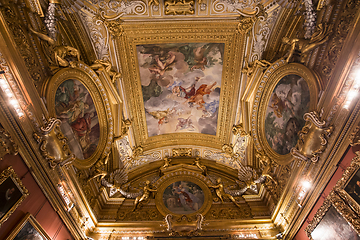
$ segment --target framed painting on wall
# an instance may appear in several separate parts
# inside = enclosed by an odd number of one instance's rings
[[[359,152],[356,152],[356,156],[352,160],[351,164],[347,168],[343,174],[342,178],[338,181],[334,189],[340,197],[340,198],[344,200],[349,208],[353,212],[358,216],[360,216],[360,157]],[[360,229],[360,217],[355,218],[358,221],[352,221],[354,228]]]
[[[6,221],[10,216],[26,197],[28,195],[28,191],[17,176],[15,172],[11,166],[6,169],[0,174],[0,225]]]
[[[8,240],[23,240],[27,239],[46,240],[50,240],[51,238],[36,220],[30,213],[27,213],[27,214],[24,218],[16,227],[7,239]]]
[[[358,224],[359,220],[358,216],[351,209],[348,205],[346,201],[343,200],[337,192],[333,190],[329,195],[317,212],[313,219],[305,230],[310,240],[341,240],[345,239],[350,240],[360,240],[359,231],[360,229]]]

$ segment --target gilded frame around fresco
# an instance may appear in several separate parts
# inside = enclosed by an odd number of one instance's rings
[[[88,91],[94,103],[98,118],[100,130],[100,135],[98,145],[94,153],[88,158],[82,160],[77,158],[73,163],[77,168],[84,169],[91,167],[101,156],[106,156],[110,151],[114,133],[114,123],[110,105],[110,101],[104,85],[95,72],[88,66],[79,62],[76,67],[63,69],[58,72],[48,81],[43,93],[46,94],[47,104],[50,116],[56,117],[55,108],[55,95],[58,88],[62,83],[68,80],[76,80],[82,83]]]
[[[180,218],[183,214],[178,214],[170,211],[165,205],[163,201],[163,194],[165,190],[170,184],[181,181],[191,182],[199,186],[203,192],[204,196],[204,200],[203,204],[200,209],[195,212],[185,215],[189,218],[193,217],[200,213],[200,214],[204,215],[208,212],[211,207],[212,203],[212,199],[211,192],[209,188],[205,182],[200,176],[204,176],[196,173],[188,174],[184,171],[183,173],[175,176],[167,176],[161,177],[165,180],[159,182],[161,182],[157,188],[157,193],[155,199],[157,208],[161,214],[165,216],[168,214],[170,214]]]
[[[10,165],[8,168],[1,172],[0,177],[0,187],[9,177],[14,185],[16,185],[17,189],[21,194],[21,196],[0,219],[0,226],[5,222],[16,209],[24,200],[29,194],[28,190],[26,188],[18,177],[14,170]]]
[[[332,190],[328,196],[325,200],[323,204],[318,210],[315,215],[313,219],[306,228],[305,231],[307,235],[310,240],[315,240],[311,235],[324,218],[324,217],[332,206],[338,214],[348,223],[351,230],[354,231],[352,234],[356,234],[359,236],[360,232],[360,228],[359,219],[358,215],[354,213],[347,203],[340,197],[336,191]],[[332,223],[336,224],[339,222],[335,221]]]
[[[7,240],[12,240],[16,238],[19,233],[23,230],[24,226],[28,223],[30,223],[30,224],[36,231],[38,233],[44,238],[42,239],[51,240],[51,238],[37,221],[34,216],[33,216],[29,213],[27,213],[25,217],[22,220],[15,228],[12,232],[8,237]]]
[[[146,150],[156,147],[160,147],[170,145],[187,145],[190,138],[194,144],[205,146],[221,148],[228,140],[235,115],[236,98],[234,89],[239,89],[241,68],[231,63],[235,62],[242,62],[242,53],[245,40],[245,35],[238,32],[237,29],[238,22],[197,22],[197,25],[190,22],[178,22],[160,23],[162,22],[141,24],[131,23],[122,25],[124,32],[122,36],[117,39],[117,50],[120,57],[124,85],[125,91],[130,94],[126,98],[127,104],[133,120],[137,122],[134,131],[135,142]],[[216,133],[216,136],[207,134],[202,134],[187,132],[176,134],[176,139],[173,134],[163,134],[151,137],[148,136],[147,125],[143,100],[136,46],[144,44],[164,44],[167,43],[225,43],[221,86],[220,101]]]
[[[358,216],[360,216],[360,202],[357,202],[349,193],[346,189],[347,187],[353,179],[358,171],[360,171],[360,153],[356,151],[356,155],[352,160],[352,161],[350,165],[345,171],[342,176],[337,183],[334,188],[334,190],[339,196],[342,199],[346,202],[348,207]],[[358,233],[360,233],[360,217],[356,217],[355,219],[351,219],[352,226],[356,229],[358,229]],[[358,221],[353,221],[356,219]]]
[[[279,154],[273,150],[266,139],[265,130],[265,120],[267,107],[273,92],[277,84],[287,75],[297,75],[303,78],[307,83],[310,93],[310,97],[309,112],[316,108],[317,98],[319,91],[319,80],[316,74],[304,65],[297,63],[292,63],[288,64],[283,60],[281,59],[270,66],[264,73],[259,82],[260,82],[254,102],[252,112],[257,116],[252,118],[252,125],[253,137],[257,151],[264,151],[268,156],[279,164],[288,164],[293,158],[290,153],[283,155]]]

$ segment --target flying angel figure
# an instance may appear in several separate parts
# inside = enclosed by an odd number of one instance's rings
[[[179,127],[181,129],[179,130],[188,129],[190,131],[194,131],[195,129],[195,128],[191,119],[189,118],[193,115],[190,115],[189,117],[185,119],[186,118],[178,118],[178,121],[175,131],[178,131]]]
[[[173,109],[169,110],[169,107],[167,110],[161,111],[153,111],[151,112],[145,111],[156,119],[158,120],[158,124],[159,126],[163,124],[163,123],[167,123],[168,121],[168,116],[174,112],[175,110]]]

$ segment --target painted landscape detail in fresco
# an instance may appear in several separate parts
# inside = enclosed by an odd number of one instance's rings
[[[138,45],[137,49],[143,97],[149,137],[167,133],[190,132],[216,135],[216,131],[219,105],[224,48],[224,44],[220,43],[176,43],[172,44],[150,45]]]
[[[199,210],[202,206],[204,202],[204,194],[202,190],[198,185],[191,182],[185,181],[179,181],[173,183],[166,188],[163,195],[163,201],[166,207],[172,212],[176,214],[190,214]]]
[[[78,159],[85,159],[90,157],[95,152],[100,135],[100,131],[97,113],[92,99],[88,91],[80,81],[76,80],[67,80],[58,87],[55,98],[55,109],[57,117],[62,121],[61,128],[62,131],[69,141],[69,147]]]
[[[298,138],[297,133],[301,130],[305,123],[302,116],[309,110],[310,94],[308,86],[304,79],[297,75],[287,75],[280,80],[273,91],[266,111],[265,126],[265,132],[267,140],[272,149],[279,154],[284,155],[289,153],[291,149],[296,145]]]

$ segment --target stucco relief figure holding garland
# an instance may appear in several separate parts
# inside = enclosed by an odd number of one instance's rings
[[[52,46],[54,47],[54,64],[59,67],[66,67],[71,66],[69,67],[74,67],[74,62],[75,60],[80,61],[80,56],[79,52],[76,48],[69,46],[62,46],[64,45],[56,46],[56,41],[45,34],[35,31],[32,27],[28,26],[29,31],[41,39],[47,42]]]
[[[234,197],[229,194],[225,193],[224,186],[222,182],[221,178],[218,178],[216,182],[216,185],[209,185],[209,187],[214,188],[217,196],[221,201],[223,204],[224,202],[224,200],[223,200],[225,197],[230,199],[236,206],[240,208],[240,206],[236,201]]]
[[[300,60],[299,61],[304,64],[311,51],[328,40],[332,32],[332,31],[331,27],[330,27],[325,24],[319,24],[317,27],[315,32],[309,40],[307,39],[303,39],[295,38],[291,39],[285,36],[282,40],[283,43],[291,46],[288,55],[286,59],[286,63],[290,61],[294,55],[298,55],[300,56]]]
[[[136,198],[134,202],[134,207],[132,211],[134,211],[142,204],[148,201],[149,197],[150,199],[151,192],[156,192],[157,190],[150,187],[150,181],[148,180],[146,180],[145,185],[143,189],[143,194],[137,197]]]

